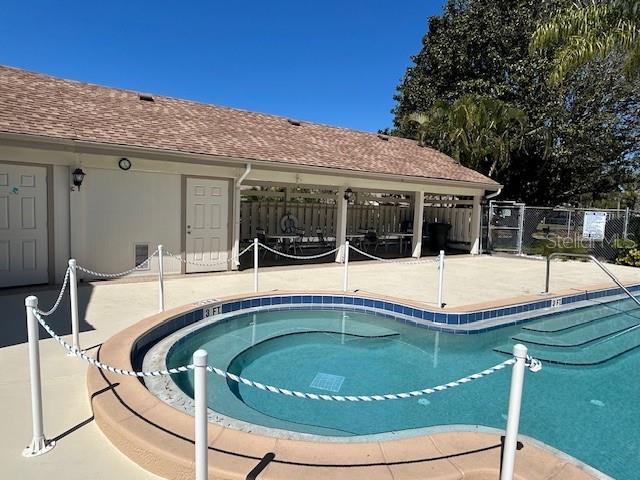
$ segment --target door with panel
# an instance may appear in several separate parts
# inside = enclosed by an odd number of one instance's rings
[[[45,167],[30,166],[0,163],[0,287],[48,283],[48,242],[47,219],[47,171]]]
[[[228,270],[229,246],[229,231],[228,227],[229,207],[229,182],[225,180],[188,177],[186,181],[186,224],[185,240],[187,264],[186,273],[201,272]]]

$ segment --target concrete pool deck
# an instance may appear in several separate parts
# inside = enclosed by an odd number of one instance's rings
[[[76,359],[66,357],[58,344],[48,338],[41,341],[45,431],[49,438],[57,438],[57,447],[47,455],[26,460],[19,454],[30,439],[31,426],[24,301],[26,295],[34,293],[39,297],[42,307],[47,308],[53,303],[59,287],[42,288],[6,290],[0,296],[3,328],[0,334],[0,361],[3,366],[3,374],[0,380],[0,397],[4,407],[1,419],[3,427],[0,452],[3,477],[41,479],[64,475],[66,479],[158,478],[136,465],[115,449],[95,425],[86,392],[86,364]],[[479,257],[457,256],[448,258],[445,273],[445,301],[452,308],[539,293],[543,289],[545,264],[541,261],[509,257]],[[85,347],[99,344],[123,329],[157,312],[156,283],[128,279],[115,282],[98,282],[79,288],[82,323],[81,344]],[[359,289],[421,302],[435,302],[437,273],[434,264],[406,265],[357,262],[350,267],[350,289]],[[170,278],[165,281],[166,303],[168,308],[203,299],[252,291],[252,271],[240,272]],[[342,267],[338,265],[269,268],[261,272],[261,290],[283,289],[334,290],[342,285]],[[605,283],[608,279],[593,265],[580,262],[553,262],[551,281],[552,290],[580,289],[592,285]],[[626,283],[640,283],[640,269],[612,265],[610,269]],[[69,333],[67,299],[51,320],[56,331]]]

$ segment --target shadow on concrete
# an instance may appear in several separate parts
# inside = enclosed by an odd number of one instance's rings
[[[66,430],[55,437],[50,439],[51,441],[58,442],[62,439],[73,433],[92,422],[95,418],[95,415],[90,415],[92,416],[82,421]],[[119,385],[117,382],[93,393],[90,398],[90,403],[93,408],[92,401],[95,397],[104,393]]]
[[[27,332],[24,299],[31,294],[38,297],[40,310],[47,311],[52,307],[59,293],[61,285],[42,287],[4,289],[0,291],[0,318],[2,325],[0,332],[0,348],[20,344],[27,342]],[[68,287],[58,308],[52,315],[46,318],[47,322],[58,334],[63,336],[71,333],[71,322],[69,292]],[[89,284],[78,284],[78,303],[79,325],[80,332],[93,331],[94,327],[85,321],[87,306],[92,296],[93,286]],[[40,327],[40,338],[49,338],[48,334]]]

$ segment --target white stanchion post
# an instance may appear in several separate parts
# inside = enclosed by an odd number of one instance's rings
[[[343,290],[344,292],[348,291],[348,273],[349,255],[350,245],[349,247],[349,242],[348,239],[345,243],[343,261],[344,265],[343,286]]]
[[[47,440],[44,435],[42,405],[39,344],[39,328],[38,321],[35,315],[38,305],[38,299],[34,296],[29,296],[25,300],[28,340],[31,393],[32,416],[33,426],[33,436],[30,445],[25,448],[22,453],[24,457],[30,457],[40,455],[46,453],[55,446],[55,442]]]
[[[513,346],[513,354],[516,360],[513,365],[509,399],[506,433],[503,450],[500,480],[512,480],[515,466],[515,457],[517,446],[517,438],[519,425],[522,395],[527,354],[527,347],[521,344],[517,344]]]
[[[75,349],[80,350],[79,331],[78,301],[77,286],[77,267],[75,258],[68,261],[69,273],[69,281],[70,303],[72,330],[72,345]],[[70,351],[67,355],[73,355]]]
[[[208,480],[208,427],[207,404],[207,350],[200,349],[193,353],[194,377],[195,424],[195,480]]]
[[[254,238],[254,248],[253,246],[254,254],[254,291],[257,292],[259,291],[258,275],[259,259],[259,242],[258,238]]]
[[[445,254],[444,250],[440,250],[438,267],[439,271],[438,284],[438,307],[442,309],[444,305],[443,300],[443,286],[444,264],[444,260]]]
[[[159,311],[161,312],[165,310],[164,293],[163,275],[164,267],[163,256],[164,258],[164,252],[163,245],[158,245],[158,275],[159,297]]]

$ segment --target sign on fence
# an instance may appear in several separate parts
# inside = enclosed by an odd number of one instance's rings
[[[583,232],[583,238],[588,239],[602,241],[605,239],[605,230],[607,219],[607,212],[600,212],[588,211],[584,213]]]
[[[635,246],[640,239],[640,211],[631,211],[627,209],[605,209],[564,207],[538,207],[521,205],[519,210],[515,202],[491,201],[486,215],[487,235],[489,250],[537,256],[544,256],[553,251],[571,251],[577,253],[588,253],[609,261],[614,260],[620,253],[621,241],[630,246]]]

